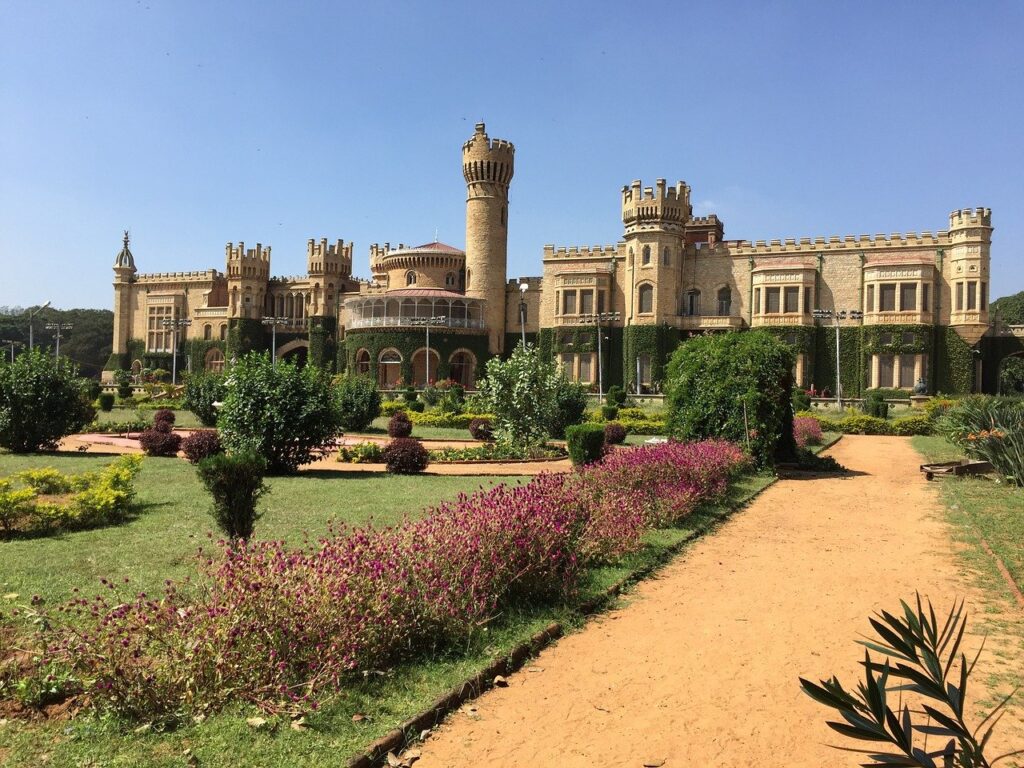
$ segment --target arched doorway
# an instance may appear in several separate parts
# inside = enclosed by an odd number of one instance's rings
[[[467,390],[475,388],[475,378],[476,360],[474,355],[470,352],[466,350],[458,350],[453,353],[449,359],[449,378],[463,386]]]
[[[222,351],[218,348],[212,348],[205,354],[204,367],[207,372],[215,373],[219,373],[223,372],[225,359]]]
[[[308,354],[309,342],[306,340],[296,339],[279,347],[276,353],[277,360],[286,360],[301,367],[305,366],[308,360]]]
[[[422,387],[428,383],[432,383],[438,380],[438,367],[440,360],[439,356],[436,350],[430,349],[429,366],[429,374],[427,368],[427,353],[426,348],[421,348],[414,353],[411,359],[412,377],[412,382],[414,386]]]
[[[1024,352],[1018,352],[1006,356],[1000,360],[998,374],[998,394],[1008,396],[1024,396]]]
[[[359,375],[370,375],[371,361],[370,354],[368,350],[364,348],[357,351],[355,358],[355,372]]]
[[[401,370],[402,358],[400,353],[394,349],[386,349],[381,352],[378,361],[378,386],[383,389],[395,389],[401,377]]]

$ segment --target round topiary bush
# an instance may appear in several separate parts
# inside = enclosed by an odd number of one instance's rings
[[[613,445],[618,445],[624,443],[626,436],[626,430],[624,426],[617,422],[608,422],[604,428],[604,439],[606,444]]]
[[[385,447],[382,453],[382,458],[389,473],[396,474],[416,474],[422,472],[427,466],[429,462],[429,453],[418,440],[411,438],[393,438]]]
[[[176,456],[181,446],[182,438],[179,434],[169,431],[161,431],[153,427],[141,433],[138,439],[141,447],[148,456],[163,457]],[[157,427],[161,424],[167,422],[158,422]]]
[[[425,411],[425,405],[423,401],[418,400],[414,400],[416,401],[408,402],[407,405],[409,410],[414,412],[421,413]]]
[[[155,411],[153,420],[155,425],[164,422],[173,426],[176,418],[174,412],[169,409],[163,408]]]
[[[610,422],[617,418],[619,410],[617,406],[611,405],[602,405],[600,409],[601,410],[602,418],[606,421]]]
[[[335,380],[334,386],[340,408],[341,428],[347,432],[357,432],[365,430],[381,412],[380,396],[375,382],[369,376],[355,375],[346,375]]]
[[[214,430],[198,430],[193,432],[181,442],[181,449],[190,463],[195,464],[204,459],[223,452],[223,447],[218,433]]]
[[[100,409],[104,412],[108,412],[112,411],[115,401],[115,395],[111,392],[101,392],[98,398],[98,402]]]
[[[405,411],[397,411],[391,417],[388,423],[388,435],[393,438],[406,438],[411,435],[413,427],[412,423]]]
[[[156,420],[151,427],[152,430],[166,434],[173,432],[173,423],[165,420]]]
[[[468,430],[474,439],[482,441],[489,441],[493,440],[493,429],[491,419],[476,417],[471,420],[468,426]]]

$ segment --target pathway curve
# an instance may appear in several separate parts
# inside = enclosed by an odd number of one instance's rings
[[[921,590],[943,611],[960,595],[973,605],[977,631],[983,607],[1017,611],[1008,605],[992,606],[958,567],[949,527],[942,521],[937,492],[918,473],[919,458],[907,439],[847,436],[831,452],[842,464],[863,474],[834,478],[779,481],[716,533],[700,541],[653,579],[640,584],[623,607],[597,618],[587,628],[558,642],[502,687],[465,706],[422,745],[418,768],[557,766],[635,766],[662,761],[665,767],[781,766],[807,768],[858,766],[858,756],[826,747],[841,740],[823,724],[828,711],[798,691],[798,675],[816,679],[836,674],[850,687],[857,682],[863,649],[854,642],[869,629],[867,616]],[[975,676],[975,702],[990,671],[1000,664],[1022,662],[1020,638],[991,638]],[[1000,724],[997,748],[1024,745],[1024,707],[1017,707]],[[977,635],[964,641],[977,648]]]

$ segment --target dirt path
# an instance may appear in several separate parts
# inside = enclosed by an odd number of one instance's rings
[[[842,464],[863,474],[841,478],[780,481],[714,535],[702,540],[653,579],[638,586],[627,605],[596,620],[583,631],[564,639],[511,679],[508,688],[495,689],[458,712],[424,744],[418,768],[554,766],[637,766],[663,760],[665,767],[783,766],[805,768],[858,766],[858,756],[828,748],[842,740],[823,724],[828,711],[798,691],[798,675],[818,679],[835,673],[850,688],[859,680],[863,649],[854,642],[869,629],[866,616],[881,608],[892,608],[918,590],[931,597],[938,610],[947,610],[956,597],[965,596],[979,618],[986,600],[958,568],[948,526],[941,521],[936,490],[918,474],[919,457],[903,438],[845,437],[831,452]],[[989,638],[986,655],[972,678],[976,703],[992,668],[1022,659],[1020,640]],[[1000,724],[997,749],[1024,745],[1024,707],[1017,707]],[[980,640],[976,635],[964,641],[974,648]]]

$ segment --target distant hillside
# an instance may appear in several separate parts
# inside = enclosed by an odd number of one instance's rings
[[[997,299],[990,304],[990,317],[1008,325],[1017,325],[1024,324],[1024,290],[1015,294]]]
[[[87,309],[76,309],[62,310],[46,308],[33,318],[34,344],[52,350],[55,340],[55,331],[45,329],[46,324],[57,322],[73,325],[72,329],[62,331],[60,353],[79,364],[82,376],[98,377],[112,349],[113,312],[109,310]],[[7,342],[0,350],[9,359],[10,351],[9,340],[23,343],[27,348],[29,332],[27,310],[20,307],[0,307],[0,340]]]

